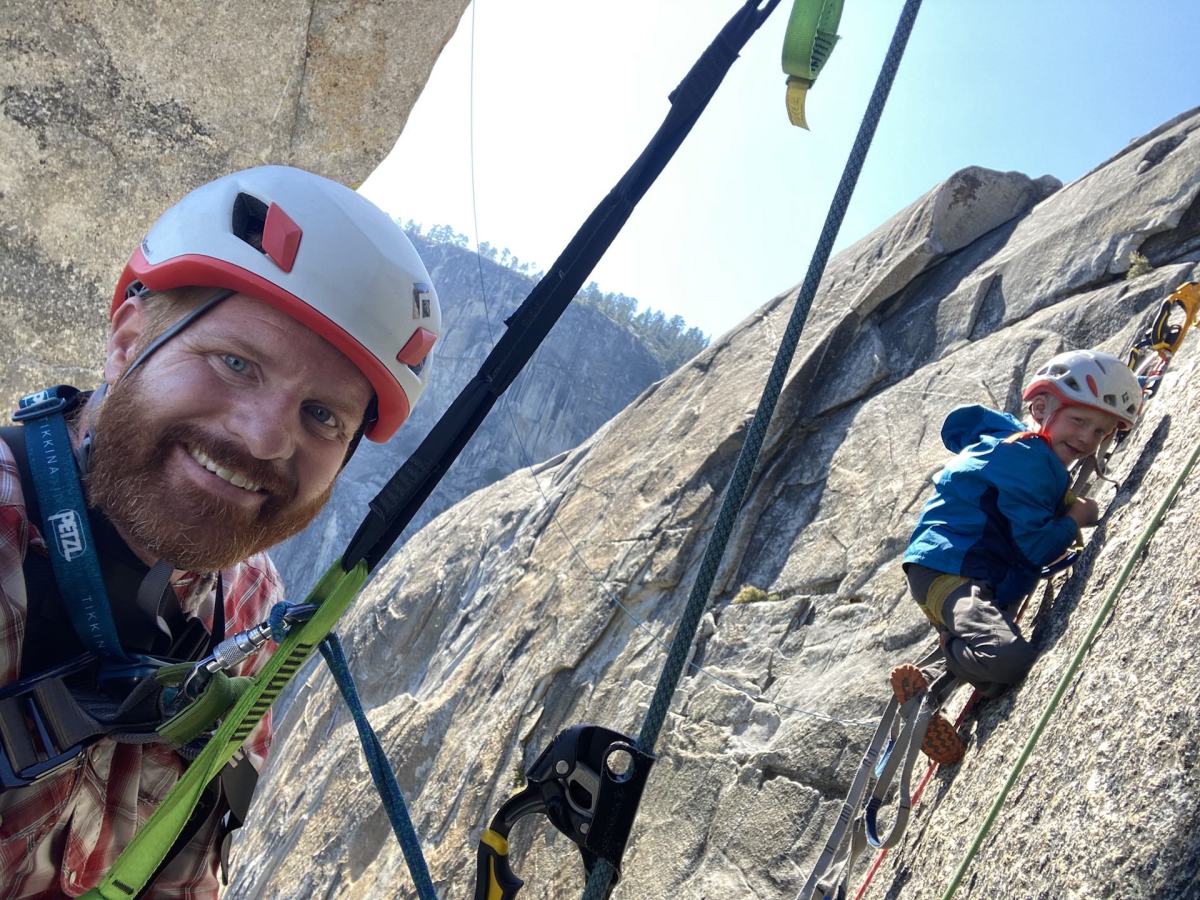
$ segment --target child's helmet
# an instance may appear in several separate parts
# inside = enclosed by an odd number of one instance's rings
[[[428,381],[427,355],[442,330],[439,304],[426,269],[404,232],[386,213],[348,187],[303,170],[281,166],[265,166],[232,173],[193,190],[161,216],[132,255],[115,289],[112,311],[141,286],[157,292],[185,286],[222,288],[245,293],[282,311],[326,339],[358,367],[376,392],[377,419],[366,424],[365,436],[376,442],[386,441],[407,417]]]
[[[1036,371],[1033,379],[1023,391],[1023,400],[1028,401],[1038,394],[1049,393],[1056,397],[1065,405],[1080,405],[1096,409],[1114,416],[1118,419],[1118,428],[1129,431],[1136,423],[1142,404],[1141,386],[1133,372],[1120,360],[1108,353],[1089,350],[1073,350],[1057,354]]]

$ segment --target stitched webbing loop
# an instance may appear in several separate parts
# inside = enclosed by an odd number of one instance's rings
[[[307,599],[319,606],[313,617],[290,633],[245,690],[208,743],[185,772],[144,827],[138,832],[100,884],[84,896],[109,900],[128,900],[142,889],[187,822],[205,787],[232,758],[245,739],[263,717],[283,687],[316,647],[329,633],[342,613],[358,593],[368,573],[365,562],[345,572],[339,559],[325,574]]]

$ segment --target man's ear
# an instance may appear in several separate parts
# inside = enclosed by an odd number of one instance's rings
[[[143,297],[133,296],[126,299],[117,309],[111,318],[109,334],[106,345],[106,353],[103,371],[105,383],[114,385],[132,361],[146,321]]]

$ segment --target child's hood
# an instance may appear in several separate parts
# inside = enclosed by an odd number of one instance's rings
[[[1002,439],[1012,434],[1026,430],[1025,425],[1013,416],[981,405],[971,405],[954,409],[947,417],[941,429],[941,436],[944,444],[952,453],[958,453],[965,447],[976,442],[986,435]]]

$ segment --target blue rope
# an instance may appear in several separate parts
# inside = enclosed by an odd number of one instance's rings
[[[320,644],[319,648],[355,721],[369,769],[404,855],[421,900],[437,900],[437,895],[413,824],[400,788],[384,751],[364,712],[339,639],[332,631]]]
[[[841,178],[754,417],[742,447],[685,608],[639,734],[638,745],[645,752],[652,752],[683,670],[743,500],[804,325],[859,176],[922,0],[906,0],[887,54]],[[615,871],[607,860],[598,859],[587,881],[582,900],[604,900]]]
[[[282,601],[273,605],[269,613],[268,622],[270,627],[272,640],[278,643],[282,642],[290,629],[291,621],[296,621],[295,617],[291,615],[294,605],[286,601]]]
[[[318,646],[351,713],[358,731],[367,765],[400,845],[421,900],[438,900],[430,873],[403,796],[385,752],[366,716],[338,636],[332,632]],[[309,619],[317,607],[283,601],[272,606],[268,619],[273,640],[280,642],[285,638],[292,624]]]

